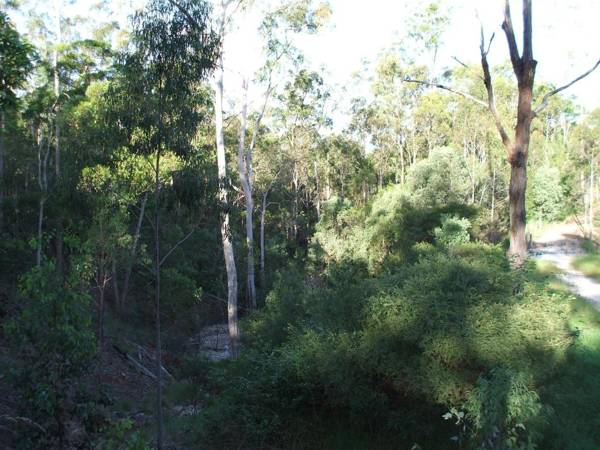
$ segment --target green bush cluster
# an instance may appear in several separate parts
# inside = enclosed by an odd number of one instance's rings
[[[445,246],[453,246],[468,243],[470,239],[469,229],[472,227],[468,219],[455,216],[443,215],[441,222],[441,226],[434,229],[435,241],[439,244]]]
[[[21,363],[13,368],[14,384],[19,390],[22,398],[21,413],[38,423],[42,428],[25,428],[19,441],[23,448],[59,448],[67,445],[65,425],[69,418],[76,414],[82,393],[78,381],[89,368],[96,351],[96,338],[92,328],[90,298],[85,281],[91,271],[86,257],[76,257],[67,273],[60,271],[54,263],[46,262],[25,274],[20,281],[20,310],[13,320],[7,323],[4,330],[18,351]],[[43,428],[46,432],[38,433]]]
[[[567,330],[568,303],[565,296],[553,293],[526,274],[512,273],[501,248],[480,244],[468,244],[445,248],[422,243],[414,248],[417,261],[374,276],[343,263],[323,275],[304,275],[296,270],[281,274],[263,310],[245,322],[247,354],[238,362],[229,364],[211,379],[221,380],[218,398],[202,415],[202,442],[221,448],[240,443],[243,435],[244,448],[314,448],[324,441],[318,424],[333,417],[354,430],[391,437],[404,443],[416,442],[427,447],[446,448],[458,434],[468,447],[493,445],[497,448],[525,448],[538,442],[551,410],[540,401],[539,390],[566,358],[566,352],[573,339]],[[452,408],[462,412],[466,428],[443,420],[444,413]],[[313,434],[299,431],[299,423]],[[387,448],[372,442],[370,448]],[[228,429],[233,420],[235,433]]]
[[[264,307],[243,322],[245,352],[241,360],[216,366],[207,378],[215,395],[199,419],[197,441],[211,448],[353,448],[347,441],[360,442],[363,448],[449,448],[455,440],[461,448],[536,448],[553,417],[552,408],[542,400],[543,387],[567,361],[568,350],[576,337],[569,332],[569,295],[551,290],[548,279],[535,275],[532,262],[520,271],[511,270],[502,246],[471,242],[471,220],[478,212],[464,203],[469,187],[453,185],[447,174],[465,169],[449,150],[441,149],[412,169],[407,185],[385,188],[362,209],[335,197],[324,204],[310,254],[310,265],[304,268],[292,266],[277,275]],[[341,426],[347,439],[331,438]]]
[[[460,203],[440,201],[431,206],[420,206],[419,197],[414,196],[407,186],[396,185],[384,190],[365,208],[355,208],[347,203],[326,207],[315,234],[313,254],[326,264],[338,264],[349,261],[355,264],[361,264],[372,274],[404,263],[414,261],[415,254],[413,247],[417,242],[433,242],[435,238],[435,229],[441,227],[444,218],[452,217],[461,222],[459,226],[467,227],[466,222],[460,220],[475,216],[476,208]]]
[[[565,201],[565,189],[562,183],[560,171],[557,167],[546,166],[542,166],[534,172],[528,191],[528,207],[532,218],[546,222],[551,222],[564,218],[564,214],[566,210]]]

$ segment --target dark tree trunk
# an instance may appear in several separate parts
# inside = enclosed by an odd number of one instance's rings
[[[510,237],[510,246],[508,252],[508,256],[518,265],[522,264],[527,254],[526,231],[526,220],[525,197],[527,182],[527,176],[526,157],[523,161],[511,163],[511,174],[509,188]]]
[[[5,118],[4,112],[0,110],[0,233],[2,233],[4,226],[4,189],[5,185],[4,164],[4,156],[5,152],[4,145]]]
[[[123,287],[121,291],[121,297],[118,302],[118,307],[121,308],[125,305],[129,290],[130,279],[139,241],[141,233],[141,229],[148,197],[148,193],[145,193],[141,203],[140,212],[137,223],[131,250],[130,259],[128,263],[123,283]]]

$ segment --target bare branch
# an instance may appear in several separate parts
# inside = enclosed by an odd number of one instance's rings
[[[467,69],[469,69],[469,66],[465,63],[459,59],[455,56],[452,56],[452,60],[453,59],[459,64]],[[483,77],[481,75],[477,75],[477,77],[483,81],[484,81]],[[492,41],[494,37],[494,34],[492,34],[492,37],[489,44],[491,46]],[[489,51],[489,46],[488,49],[486,52],[486,55]]]
[[[453,59],[459,64],[466,68],[468,68],[468,65],[463,62],[456,57],[457,56],[452,56],[452,60]]]
[[[402,81],[406,82],[419,84],[437,88],[459,95],[476,103],[484,107],[488,106],[486,102],[470,94],[454,89],[442,84],[429,82],[428,81],[409,79],[411,78],[406,78]]]
[[[172,253],[175,250],[188,239],[190,238],[192,234],[196,231],[196,228],[194,228],[184,237],[173,246],[163,257],[159,262],[159,266],[162,266],[163,264],[166,260]]]
[[[527,64],[533,62],[532,37],[532,0],[523,0],[523,55],[522,60]]]
[[[260,112],[255,122],[252,136],[251,141],[249,147],[249,155],[251,159],[251,157],[256,141],[259,127],[264,116],[269,99],[273,89],[272,82],[272,70],[269,75],[268,84],[265,95],[264,101]]]
[[[487,57],[487,53],[488,55],[491,48],[491,46],[495,37],[495,32],[493,32],[490,38],[486,52],[485,53]]]
[[[555,89],[548,93],[544,95],[541,102],[534,110],[534,115],[539,114],[548,104],[549,99],[553,96],[568,88],[579,81],[583,79],[592,73],[596,69],[600,66],[600,58],[592,68],[587,71],[570,82],[560,87]]]
[[[14,423],[23,423],[37,429],[38,430],[43,433],[47,433],[47,430],[39,424],[31,419],[26,417],[13,416],[5,415],[1,415],[0,420],[3,420]]]
[[[492,114],[503,144],[508,148],[511,144],[510,139],[503,125],[495,103],[495,98],[492,80],[487,56],[493,37],[490,40],[487,51],[485,47],[485,39],[483,27],[481,25],[481,39],[480,43],[481,63],[484,76],[483,79],[486,88],[488,99],[487,106]]]
[[[512,23],[509,0],[505,0],[505,7],[504,20],[502,24],[502,28],[505,32],[509,48],[510,56],[514,72],[518,76],[520,76],[521,70],[521,61]]]

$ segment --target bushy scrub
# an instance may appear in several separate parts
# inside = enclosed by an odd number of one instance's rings
[[[38,435],[36,427],[24,429],[23,437],[20,441],[24,448],[62,448],[67,447],[65,425],[70,415],[75,414],[76,403],[74,399],[79,395],[77,381],[90,365],[96,349],[96,341],[91,325],[90,299],[85,281],[89,274],[90,268],[85,259],[74,258],[69,274],[62,274],[53,263],[48,262],[30,270],[21,280],[20,287],[21,311],[13,321],[7,324],[5,331],[19,350],[23,365],[14,368],[15,384],[22,395],[23,415],[31,418],[44,428],[45,432]]]
[[[439,202],[436,206],[420,206],[413,194],[405,186],[397,185],[384,190],[374,198],[366,209],[343,208],[332,215],[325,214],[318,226],[314,238],[315,253],[327,263],[340,263],[349,261],[362,264],[372,273],[388,270],[401,264],[414,260],[415,254],[412,247],[418,242],[433,242],[435,234],[434,229],[441,226],[443,217],[454,217],[458,219],[473,216],[475,209],[464,204]]]
[[[478,380],[475,387],[470,393],[465,404],[466,414],[465,418],[469,421],[472,428],[470,438],[482,448],[503,448],[510,449],[533,448],[535,443],[540,437],[539,429],[545,424],[544,409],[539,396],[535,391],[531,390],[527,379],[520,373],[504,369],[494,369],[487,374],[481,376]]]
[[[444,215],[441,220],[441,226],[434,229],[435,241],[439,244],[448,247],[468,243],[470,239],[469,229],[472,227],[468,219],[455,216]]]
[[[459,202],[468,191],[451,183],[450,174],[463,170],[459,158],[450,149],[440,149],[415,167],[408,186],[393,186],[379,192],[364,209],[336,199],[324,204],[311,252],[311,264],[303,270],[296,268],[279,273],[264,308],[244,321],[246,357],[227,366],[229,384],[220,385],[220,399],[202,417],[205,433],[198,439],[218,448],[234,436],[243,436],[248,448],[316,448],[325,441],[319,425],[330,419],[353,432],[395,438],[395,444],[380,445],[372,441],[366,448],[392,448],[416,443],[426,448],[448,448],[455,436],[465,448],[533,448],[540,438],[549,409],[540,398],[541,388],[565,361],[574,337],[568,330],[569,296],[551,290],[544,280],[533,276],[533,265],[512,272],[502,247],[470,243],[470,218],[477,211]],[[235,434],[220,425],[236,422]],[[313,430],[309,436],[298,428]],[[450,411],[451,422],[442,416]]]
[[[463,157],[454,149],[447,147],[441,147],[431,151],[429,157],[420,161],[412,167],[409,173],[407,182],[412,195],[419,206],[441,206],[453,203],[465,203],[470,196],[469,174]]]
[[[243,415],[244,428],[237,431],[246,435],[261,428],[265,434],[253,435],[252,439],[275,440],[291,430],[295,421],[309,421],[304,424],[313,430],[323,414],[358,430],[376,430],[381,435],[432,446],[451,446],[450,438],[456,436],[475,447],[492,441],[499,448],[533,446],[543,430],[547,410],[539,396],[539,390],[565,360],[567,350],[575,338],[568,331],[566,321],[569,307],[566,295],[549,291],[545,285],[529,276],[530,266],[522,273],[511,272],[502,248],[479,244],[465,244],[448,247],[419,244],[413,249],[418,261],[375,277],[359,272],[345,277],[334,271],[303,276],[300,272],[283,274],[270,295],[266,307],[247,322],[248,347],[257,349],[243,365],[251,374],[223,389],[228,403],[215,402],[215,412],[207,411],[204,419],[214,427],[202,440],[218,433],[222,437],[231,435],[218,423]],[[443,420],[443,413],[453,409],[462,413],[459,425]],[[231,365],[230,369],[241,370],[242,362]],[[255,413],[263,418],[257,429]],[[266,379],[276,384],[264,387]]]
[[[558,168],[549,166],[541,166],[534,174],[528,192],[528,206],[533,218],[546,222],[550,222],[558,220],[563,216],[564,210],[564,188],[561,182],[561,176]]]
[[[600,281],[600,253],[591,253],[576,257],[573,262],[573,267],[578,270],[582,272],[588,276]]]

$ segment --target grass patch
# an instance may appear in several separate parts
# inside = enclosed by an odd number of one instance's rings
[[[600,281],[600,253],[592,253],[584,255],[574,258],[573,267],[588,276],[595,279],[596,281]]]
[[[573,297],[570,304],[571,309],[568,319],[568,325],[571,332],[577,336],[569,351],[567,360],[548,384],[542,395],[543,400],[553,407],[553,412],[545,439],[541,448],[560,449],[587,449],[600,448],[600,383],[598,383],[598,374],[600,370],[600,314],[592,305],[577,297]]]

